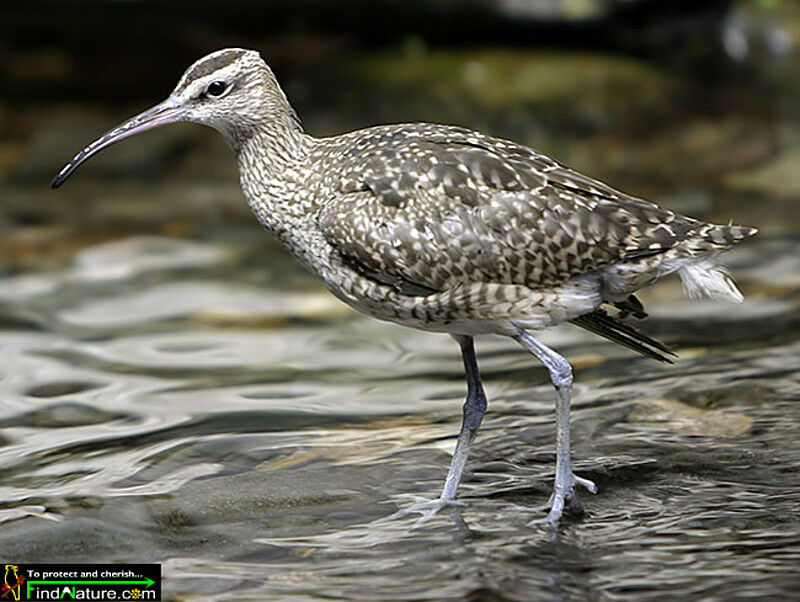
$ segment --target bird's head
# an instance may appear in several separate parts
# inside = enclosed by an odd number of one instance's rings
[[[134,135],[160,126],[178,122],[194,122],[219,130],[234,148],[262,127],[293,128],[299,129],[299,122],[272,72],[256,50],[230,48],[217,51],[202,58],[188,68],[173,91],[166,100],[135,116],[107,132],[80,152],[57,174],[52,183],[53,188],[60,186],[82,163],[105,148]]]

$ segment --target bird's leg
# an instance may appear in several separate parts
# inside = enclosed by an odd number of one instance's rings
[[[460,505],[456,498],[457,491],[466,463],[470,449],[487,408],[487,401],[482,385],[475,354],[473,337],[462,335],[451,335],[460,345],[466,374],[467,394],[463,409],[462,422],[453,458],[441,494],[437,499],[422,502],[396,512],[392,517],[402,516],[411,513],[422,513],[421,522],[431,518],[444,507]]]
[[[463,408],[462,423],[455,451],[441,495],[440,499],[446,503],[455,501],[457,491],[467,459],[470,448],[474,440],[487,408],[487,401],[483,388],[478,368],[474,347],[473,336],[453,335],[461,347],[467,383],[467,395]]]
[[[512,335],[519,343],[534,355],[547,368],[556,391],[556,469],[554,490],[546,507],[551,508],[547,518],[532,521],[532,523],[548,522],[556,529],[568,499],[572,508],[578,510],[582,508],[575,487],[578,483],[593,493],[597,493],[597,487],[592,481],[576,476],[572,471],[570,453],[570,407],[573,375],[571,366],[567,360],[540,342],[526,331],[519,329]]]

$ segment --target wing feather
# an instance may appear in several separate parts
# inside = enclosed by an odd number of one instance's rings
[[[527,147],[460,128],[433,125],[421,127],[387,126],[360,131],[357,138],[340,143],[352,145],[350,149],[331,148],[343,160],[327,162],[338,166],[329,178],[328,200],[319,208],[319,225],[326,239],[364,274],[405,291],[441,291],[468,282],[486,282],[520,284],[535,288],[550,286],[614,262],[632,261],[671,249],[680,235],[701,224],[620,192],[569,169]]]

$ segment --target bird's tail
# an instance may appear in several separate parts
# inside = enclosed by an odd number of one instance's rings
[[[751,227],[727,225],[707,224],[699,233],[706,241],[723,248],[728,247],[756,234],[759,230]]]
[[[682,281],[685,293],[691,298],[708,297],[715,300],[741,303],[744,298],[729,273],[723,268],[713,262],[713,255],[757,233],[757,229],[749,227],[709,224],[701,230],[700,234],[705,245],[711,248],[711,255],[703,258],[694,258],[683,261],[677,271]]]

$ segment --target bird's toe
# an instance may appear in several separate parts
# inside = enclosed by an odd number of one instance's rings
[[[454,499],[449,499],[437,498],[432,500],[423,498],[415,498],[415,503],[407,507],[400,509],[381,520],[392,520],[405,517],[414,514],[419,514],[420,518],[414,524],[415,528],[434,518],[439,512],[445,508],[460,508],[464,506],[464,502]]]

